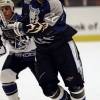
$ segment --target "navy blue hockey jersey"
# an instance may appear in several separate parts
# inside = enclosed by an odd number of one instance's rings
[[[25,24],[39,22],[41,23],[44,22],[48,23],[49,25],[48,29],[41,33],[36,34],[34,35],[35,39],[35,42],[38,44],[49,44],[55,41],[58,41],[65,40],[61,37],[65,37],[63,38],[68,39],[74,35],[77,31],[70,26],[66,24],[66,15],[60,1],[58,0],[43,0],[43,2],[41,3],[37,2],[37,0],[24,0],[24,2],[22,12],[22,16],[24,17],[24,21],[23,21]]]

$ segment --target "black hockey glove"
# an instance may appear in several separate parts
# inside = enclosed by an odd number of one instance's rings
[[[30,24],[27,25],[27,30],[26,34],[30,36],[32,36],[37,33],[42,32],[48,27],[48,24],[46,23],[41,23],[37,22],[37,23],[32,24],[34,23]]]

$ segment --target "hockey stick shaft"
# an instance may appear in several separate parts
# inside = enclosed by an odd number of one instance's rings
[[[7,27],[7,22],[3,13],[1,9],[0,10],[0,17],[2,21],[4,27]]]
[[[4,28],[8,27],[7,26],[7,23],[4,15],[1,9],[0,10],[0,18],[3,24]],[[4,53],[5,55],[7,51],[5,46],[2,44],[2,45],[0,49],[1,50],[2,47],[2,50],[3,48],[2,52],[0,51],[0,56],[4,55]]]

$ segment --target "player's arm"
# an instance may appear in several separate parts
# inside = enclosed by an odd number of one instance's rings
[[[48,26],[54,26],[58,21],[62,15],[63,13],[63,9],[60,1],[58,0],[51,0],[49,1],[50,7],[50,13],[47,13],[45,16],[44,21],[50,25]]]
[[[22,5],[22,13],[21,14],[22,18],[21,22],[25,25],[27,25],[30,21],[29,14],[29,5],[31,0],[23,0],[24,2]],[[27,28],[25,26],[23,27]]]

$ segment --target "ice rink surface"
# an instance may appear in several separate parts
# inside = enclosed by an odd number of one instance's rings
[[[100,100],[100,42],[78,42],[76,43],[80,52],[80,55],[82,60],[84,72],[85,84],[85,88],[86,92],[87,100]],[[19,95],[21,98],[21,100],[50,100],[50,99],[44,96],[40,87],[39,87],[37,82],[35,78],[32,74],[28,68],[24,70],[19,74],[19,78],[16,82],[18,83]],[[4,94],[4,93],[1,87],[1,83],[0,86],[0,100],[8,100]],[[1,69],[1,68],[6,57],[6,55],[0,58],[0,71]],[[60,84],[64,85],[60,76],[60,75],[58,76],[61,81]]]

